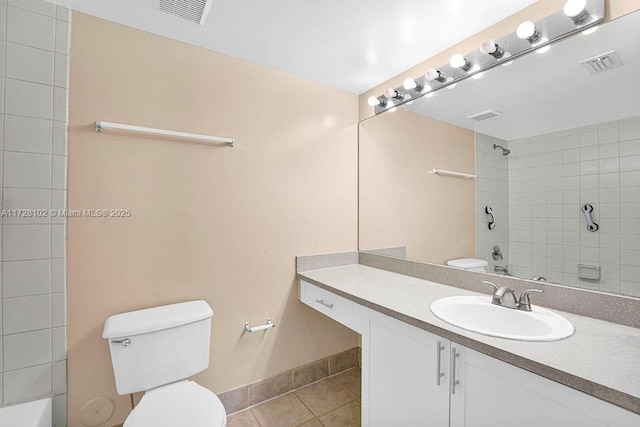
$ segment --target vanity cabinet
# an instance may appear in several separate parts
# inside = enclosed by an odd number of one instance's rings
[[[362,334],[362,426],[367,427],[427,427],[640,427],[640,416],[599,399],[460,345],[399,320],[362,306],[307,282],[301,282],[300,298],[303,302]]]
[[[447,426],[449,417],[448,350],[448,342],[432,334],[371,310],[363,309],[362,358],[362,425],[373,427],[404,426]]]
[[[583,427],[625,427],[640,426],[640,416],[599,399],[517,367],[451,342],[451,347],[456,347],[460,355],[456,360],[456,380],[460,382],[456,387],[455,394],[450,395],[450,427],[460,427],[515,426],[522,427],[566,427],[570,426]]]
[[[349,300],[305,281],[301,281],[300,286],[299,298],[301,302],[322,313],[336,321],[361,334],[362,310],[362,306]]]

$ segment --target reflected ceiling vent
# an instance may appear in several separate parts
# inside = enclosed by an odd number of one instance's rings
[[[614,50],[607,52],[588,59],[584,60],[580,62],[591,74],[595,74],[610,70],[616,68],[620,68],[623,64]]]
[[[204,25],[206,19],[210,9],[213,0],[159,0],[159,11],[193,22]]]
[[[477,121],[483,121],[491,119],[502,115],[502,113],[498,111],[494,110],[486,110],[467,117],[469,119],[471,119]]]

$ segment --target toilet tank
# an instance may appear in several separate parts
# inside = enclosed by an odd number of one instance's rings
[[[108,340],[117,390],[118,394],[122,395],[146,390],[187,378],[206,369],[209,364],[209,357],[212,308],[204,301],[190,301],[180,303],[156,307],[119,314],[109,317],[105,323],[102,337]]]
[[[459,268],[471,271],[483,272],[487,272],[488,262],[483,260],[471,258],[466,258],[462,259],[458,259],[450,260],[447,263],[448,266]]]

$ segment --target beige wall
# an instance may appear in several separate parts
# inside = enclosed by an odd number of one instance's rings
[[[564,7],[566,0],[538,0],[537,2],[517,13],[505,19],[467,39],[405,71],[373,88],[359,96],[359,116],[361,120],[374,115],[373,108],[367,105],[367,101],[370,96],[380,96],[388,87],[400,87],[405,78],[421,76],[428,68],[434,67],[436,68],[448,63],[452,55],[459,53],[467,53],[478,49],[483,40],[488,38],[499,39],[510,33],[514,32],[519,24],[526,20],[536,21],[559,11]],[[611,20],[636,10],[640,10],[640,2],[636,0],[606,0],[606,6],[607,20]]]
[[[80,426],[80,408],[93,397],[108,396],[117,402],[117,412],[107,425],[122,423],[130,409],[128,396],[116,396],[107,342],[100,337],[105,319],[112,314],[146,307],[201,298],[214,308],[211,367],[195,379],[217,393],[356,346],[357,335],[298,302],[294,256],[300,254],[354,250],[357,245],[357,97],[346,93],[242,61],[81,14],[74,14],[71,53],[69,162],[69,209],[123,208],[132,210],[131,219],[70,218],[68,234],[69,348],[69,426]],[[216,147],[93,131],[97,119],[108,121],[238,138],[236,148]],[[243,336],[244,321],[262,325],[269,315],[278,326],[267,332]]]
[[[399,246],[407,246],[407,258],[436,263],[445,263],[448,259],[475,257],[475,181],[434,175],[429,173],[432,169],[445,169],[475,174],[474,135],[471,131],[400,109],[361,122],[359,132],[360,149],[359,168],[359,246],[361,250]]]

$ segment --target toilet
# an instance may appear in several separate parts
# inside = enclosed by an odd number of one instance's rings
[[[117,392],[121,395],[144,391],[144,396],[125,421],[124,427],[173,427],[178,426],[201,427],[226,427],[226,412],[219,398],[212,392],[188,378],[208,368],[212,311],[211,307],[204,301],[190,301],[119,314],[109,317],[105,323],[102,337],[108,339]]]
[[[466,270],[480,272],[487,272],[488,262],[483,260],[471,258],[466,258],[462,259],[456,259],[448,261],[446,265]]]

